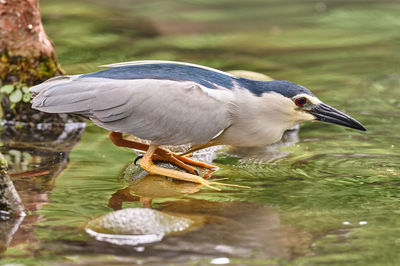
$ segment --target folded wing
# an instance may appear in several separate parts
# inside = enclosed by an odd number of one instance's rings
[[[150,140],[159,145],[198,144],[205,143],[214,137],[230,125],[230,116],[229,109],[232,91],[221,89],[208,89],[194,82],[182,81],[146,79],[120,80],[101,78],[82,78],[78,76],[65,76],[55,78],[39,85],[31,88],[33,94],[32,107],[45,112],[54,113],[71,113],[86,117],[98,125],[109,130],[131,134],[140,138]]]

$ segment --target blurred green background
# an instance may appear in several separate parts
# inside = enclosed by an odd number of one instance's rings
[[[350,114],[366,126],[367,132],[359,132],[336,126],[319,123],[309,123],[302,125],[298,143],[279,149],[289,155],[269,163],[244,163],[234,156],[220,154],[216,161],[221,168],[217,175],[228,177],[236,183],[251,186],[250,191],[230,190],[219,192],[206,191],[187,197],[221,203],[246,201],[273,207],[280,217],[280,225],[296,228],[292,233],[297,241],[289,246],[287,254],[270,256],[258,245],[250,256],[231,255],[231,263],[241,265],[262,264],[285,265],[396,265],[400,260],[400,213],[399,209],[400,181],[400,136],[400,3],[396,1],[346,1],[272,0],[230,1],[191,0],[169,1],[89,0],[83,1],[41,0],[40,5],[45,30],[54,43],[59,62],[68,74],[84,73],[98,70],[99,65],[125,61],[156,59],[192,62],[224,70],[242,69],[260,72],[278,79],[289,80],[306,86],[323,101]],[[91,218],[109,211],[107,200],[117,190],[127,185],[118,178],[124,166],[135,158],[131,152],[114,147],[108,140],[105,131],[90,124],[80,143],[71,153],[69,166],[59,177],[46,205],[38,212],[42,218],[35,229],[36,242],[21,243],[8,248],[3,262],[47,263],[58,261],[62,265],[82,261],[93,263],[89,254],[96,251],[99,263],[117,263],[113,255],[124,257],[127,263],[136,262],[137,253],[124,249],[119,253],[111,248],[107,251],[88,244],[93,242],[82,231],[83,225]],[[143,262],[206,265],[218,254],[208,255],[197,253],[191,259],[179,251],[174,255],[183,260],[161,257],[153,253],[142,256]],[[259,240],[250,237],[230,244],[234,247],[241,245],[250,246]],[[204,242],[197,242],[199,250],[215,238],[205,233]],[[154,252],[164,249],[161,244],[147,247]],[[167,243],[173,245],[187,239],[183,236]],[[130,202],[123,207],[140,206]]]

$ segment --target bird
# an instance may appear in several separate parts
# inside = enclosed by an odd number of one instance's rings
[[[307,88],[292,82],[284,80],[262,81],[241,77],[209,67],[185,62],[154,60],[142,60],[104,65],[102,70],[84,74],[58,76],[30,88],[32,108],[49,113],[62,113],[73,114],[89,119],[96,125],[111,131],[110,138],[116,146],[127,147],[145,152],[139,165],[150,174],[165,176],[179,180],[197,183],[218,190],[218,185],[241,186],[212,181],[205,177],[199,176],[194,166],[201,166],[215,171],[216,166],[191,159],[188,153],[215,145],[228,145],[241,147],[264,146],[278,142],[285,131],[305,121],[323,121],[363,131],[367,130],[361,123],[348,115],[322,102]],[[191,147],[186,154],[175,154],[162,146],[174,146],[188,143]],[[187,172],[161,167],[153,163],[157,160],[169,162],[186,170]],[[150,144],[125,139],[123,134],[129,134],[146,141]]]

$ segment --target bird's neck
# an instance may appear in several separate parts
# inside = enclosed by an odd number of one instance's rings
[[[261,96],[256,96],[252,93],[246,90],[241,89],[234,92],[235,96],[232,104],[231,115],[232,121],[231,126],[224,131],[220,138],[221,144],[227,144],[235,146],[258,146],[271,144],[280,140],[284,131],[295,126],[300,121],[290,119],[294,109],[291,100],[279,94],[273,92],[269,93],[265,93]]]

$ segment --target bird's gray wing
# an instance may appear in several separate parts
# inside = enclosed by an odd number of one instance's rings
[[[174,145],[191,143],[198,144],[207,142],[230,125],[230,116],[229,109],[232,91],[221,89],[209,89],[193,82],[187,82],[167,80],[142,79],[134,80],[117,80],[98,78],[74,78],[69,82],[62,79],[54,81],[55,85],[51,86],[51,82],[39,89],[34,87],[30,90],[37,94],[32,101],[33,108],[52,113],[74,113],[85,116],[101,127],[118,132],[128,133],[140,138],[150,140],[155,144],[166,145]]]

